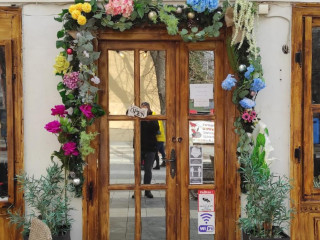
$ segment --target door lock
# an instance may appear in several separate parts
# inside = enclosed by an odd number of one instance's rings
[[[170,159],[165,160],[165,161],[170,163],[170,174],[172,178],[174,178],[176,174],[176,154],[174,149],[172,149],[170,155]]]

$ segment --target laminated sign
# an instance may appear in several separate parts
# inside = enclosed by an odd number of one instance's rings
[[[130,106],[127,111],[127,116],[129,116],[143,118],[147,117],[147,113],[148,109],[146,108],[140,108],[136,106],[132,105],[134,106]]]
[[[215,209],[214,205],[215,197],[214,199],[215,194],[215,190],[198,190],[198,234],[215,234]]]

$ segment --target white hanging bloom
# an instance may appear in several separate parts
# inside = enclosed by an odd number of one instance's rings
[[[99,84],[100,83],[100,79],[96,76],[95,76],[91,78],[91,81],[96,84]]]
[[[83,55],[87,58],[89,58],[89,54],[85,49],[83,52]]]

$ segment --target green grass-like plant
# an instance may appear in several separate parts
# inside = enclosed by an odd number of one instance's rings
[[[31,177],[25,174],[15,176],[20,187],[20,191],[24,191],[24,197],[26,205],[29,207],[27,215],[25,214],[19,209],[14,212],[9,209],[8,211],[10,223],[15,224],[18,229],[23,229],[22,234],[24,236],[29,235],[31,220],[32,218],[37,217],[47,224],[53,235],[57,235],[62,234],[70,230],[72,221],[69,213],[71,209],[70,204],[70,200],[67,193],[67,186],[65,183],[65,179],[63,176],[63,169],[55,163],[46,169],[46,175],[37,179],[33,176]]]

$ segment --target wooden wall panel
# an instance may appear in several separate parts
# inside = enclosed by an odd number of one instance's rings
[[[13,96],[14,132],[14,173],[20,172],[23,167],[23,155],[24,151],[23,146],[23,100],[22,77],[22,42],[21,9],[14,7],[0,7],[0,40],[11,40],[13,59],[13,73],[15,77],[12,84],[13,92]],[[6,215],[7,208],[1,208],[0,213],[0,240],[10,240],[21,239],[19,232],[14,226],[10,226]],[[17,190],[19,186],[15,185],[14,194],[14,209],[21,208],[22,212],[24,209],[23,194]]]

